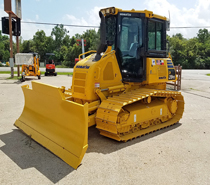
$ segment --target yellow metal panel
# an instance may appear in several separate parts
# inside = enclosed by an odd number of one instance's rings
[[[113,7],[109,7],[109,8],[102,9],[99,11],[103,11],[101,12],[106,16],[112,14],[116,14],[115,15],[121,12],[126,13],[141,13],[145,14],[145,17],[152,18],[156,18],[164,20],[168,20],[167,19],[166,17],[155,14],[152,13],[154,12],[147,10],[134,10],[136,9],[128,10],[124,10],[117,8]],[[110,14],[109,12],[108,14],[106,10],[110,9],[111,10],[113,8],[115,9],[115,12],[113,13],[110,11],[109,10]]]
[[[172,60],[169,58],[147,58],[147,79],[145,83],[146,84],[151,84],[164,83],[168,81],[176,81],[176,79],[174,80],[169,80],[169,76],[168,71],[170,69],[174,69],[174,67],[171,68],[171,66],[174,66]],[[172,63],[172,64],[168,64],[168,60],[170,60],[170,63]],[[170,68],[167,67],[170,66]]]
[[[168,110],[166,104],[165,104],[161,101],[156,100],[149,104],[143,104],[140,102],[139,102],[132,104],[126,106],[125,108],[129,113],[130,111],[130,116],[128,120],[128,124],[130,125],[131,124],[140,123],[149,120],[158,118],[162,116],[167,115],[168,112],[166,111]],[[135,115],[135,120],[134,118]]]
[[[35,140],[42,145],[51,151],[71,166],[76,169],[80,163],[86,151],[88,146],[87,142],[88,136],[88,104],[82,105],[71,101],[65,100],[65,97],[60,88],[32,81],[32,89],[27,88],[26,86],[22,86],[25,98],[25,104],[24,109],[19,119],[14,124],[26,133],[26,134],[31,136]]]
[[[106,123],[101,120],[97,120],[97,124],[96,128],[100,130],[101,129],[102,130],[109,131],[111,133],[117,134],[117,129],[116,125]]]
[[[111,62],[108,62],[103,72],[103,80],[114,80],[114,76],[113,67]]]
[[[93,114],[89,116],[88,119],[88,127],[90,127],[94,125],[95,125],[95,116],[97,115]]]
[[[116,123],[117,119],[118,112],[113,111],[106,109],[105,110],[101,108],[98,108],[97,113],[97,114],[96,118],[103,119],[107,121],[109,121],[114,124]]]
[[[97,89],[105,89],[113,87],[119,87],[117,86],[124,88],[122,84],[122,78],[118,63],[115,55],[115,51],[109,51],[111,52],[106,51],[109,52],[102,55],[101,59],[97,62],[93,61],[95,54],[90,55],[77,63],[74,68],[74,72],[72,82],[72,94],[73,98],[84,99],[82,100],[93,101],[98,100],[101,96],[97,93]],[[119,91],[118,89],[114,88],[115,89],[110,89],[110,91],[114,90]],[[85,79],[85,83],[80,82]],[[104,91],[100,93],[106,93]]]

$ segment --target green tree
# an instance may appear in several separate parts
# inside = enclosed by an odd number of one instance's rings
[[[184,62],[186,57],[185,47],[186,49],[186,38],[185,40],[181,34],[176,34],[169,38],[170,48],[170,53],[171,53],[174,64],[176,65],[180,64],[181,66]]]
[[[210,67],[210,31],[209,33],[207,29],[200,29],[198,32],[197,36],[198,44],[198,54],[197,63],[200,63],[203,68],[207,68],[208,70]]]
[[[88,30],[83,33],[81,37],[85,39],[86,41],[85,51],[94,50],[96,50],[100,42],[100,35],[98,31],[98,33],[93,29],[89,30]]]
[[[52,36],[54,40],[53,44],[54,48],[52,49],[54,49],[55,57],[57,61],[63,61],[65,56],[61,55],[61,49],[63,45],[66,45],[68,48],[70,38],[69,37],[67,34],[68,33],[67,28],[66,30],[62,24],[59,25],[57,25],[52,29],[51,36]]]
[[[186,40],[185,51],[184,49],[185,55],[185,61],[183,63],[183,67],[186,68],[199,68],[201,67],[200,63],[196,62],[196,58],[198,57],[198,46],[197,39],[195,38],[191,38],[193,39]]]
[[[210,37],[210,34],[207,29],[199,29],[197,36],[199,42],[202,43],[207,43],[205,42],[209,41]]]
[[[3,33],[0,31],[0,61],[8,61],[10,56],[9,47],[10,49],[9,43],[10,45],[9,37],[1,34]]]
[[[52,36],[48,36],[50,37],[46,37],[46,53],[53,53],[54,49],[54,45],[52,44],[54,44],[54,40],[53,40]]]
[[[69,47],[66,52],[66,55],[65,55],[63,64],[69,67],[73,67],[75,63],[75,58],[79,58],[78,57],[81,53],[81,47],[77,46],[77,44],[73,44],[75,45]]]
[[[20,53],[25,53],[34,52],[33,45],[33,40],[24,40],[23,43],[20,44]]]
[[[46,40],[47,40],[45,32],[42,30],[40,31],[38,30],[33,37],[33,46],[34,52],[37,52],[41,57],[42,59],[45,55],[46,51]]]

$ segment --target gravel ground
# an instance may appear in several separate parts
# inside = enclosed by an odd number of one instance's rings
[[[37,80],[37,78],[32,78],[23,83],[12,80],[4,80],[11,75],[5,74],[0,74],[0,176],[0,184],[102,184],[146,184],[144,185],[153,184],[186,184],[184,185],[210,184],[210,82],[210,78],[205,75],[210,71],[194,70],[183,70],[182,83],[182,93],[185,99],[185,111],[183,117],[177,125],[168,128],[125,143],[120,143],[101,136],[98,130],[93,127],[89,128],[89,147],[83,159],[82,164],[76,171],[60,159],[34,141],[32,141],[24,134],[13,126],[14,122],[21,114],[24,104],[24,99],[21,88],[22,84],[30,84],[31,80]],[[71,76],[44,77],[43,75],[41,82],[57,86],[71,87]]]

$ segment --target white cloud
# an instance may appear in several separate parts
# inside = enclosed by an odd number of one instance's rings
[[[91,11],[87,12],[85,13],[87,13],[89,22],[93,25],[99,25],[100,23],[99,12],[101,8],[102,10],[102,7],[94,7]]]
[[[2,17],[8,17],[8,14],[4,11],[3,7],[3,3],[2,6],[1,4],[2,8],[0,8],[0,20],[1,18]],[[2,30],[2,23],[0,21],[0,30]]]
[[[41,25],[21,23],[21,35],[23,38],[23,40],[27,40],[32,39],[34,34],[39,30],[44,30],[47,36],[50,36],[51,35],[51,31],[53,27],[54,26],[49,26]],[[5,16],[8,17],[8,15],[1,7],[0,9],[0,18]],[[24,22],[25,21],[30,22],[34,22],[34,20],[26,19],[21,20]],[[2,25],[0,21],[0,30],[2,30]],[[36,20],[40,19],[39,18],[38,14],[37,16],[36,14]],[[13,40],[15,41],[14,37]]]
[[[0,18],[6,16],[8,16],[8,14],[4,11],[3,6],[3,4],[1,9],[0,7]]]
[[[46,35],[46,36],[50,36],[51,34],[52,28],[55,26],[36,25],[38,24],[21,23],[21,34],[23,38],[23,40],[27,40],[32,39],[35,34],[38,30],[41,31],[39,30],[44,30],[44,31]],[[34,21],[29,19],[26,19],[22,21],[30,22],[34,22]]]
[[[65,24],[74,25],[93,26],[99,26],[100,24],[100,20],[99,15],[98,13],[101,8],[102,7],[95,7],[89,11],[85,12],[87,16],[84,18],[85,17],[81,17],[79,18],[72,15],[66,14],[63,18],[63,22],[64,20]],[[74,27],[66,27],[67,30],[69,30],[69,34],[70,36],[74,36],[77,33],[81,34],[88,29],[94,29],[94,28],[90,28]],[[95,27],[96,31],[99,29]]]
[[[156,14],[162,15],[168,17],[169,17],[168,11],[170,11],[171,23],[171,27],[190,26],[210,26],[210,0],[197,0],[197,2],[193,8],[179,8],[175,5],[169,3],[169,0],[145,0],[144,5],[146,9],[151,10]],[[100,26],[100,20],[98,12],[103,7],[95,7],[89,11],[83,12],[82,16],[78,17],[68,14],[64,15],[60,23],[71,25],[76,25],[93,26],[91,25]],[[51,33],[53,26],[44,25],[30,24],[22,23],[22,36],[24,40],[32,39],[34,34],[39,30],[44,30],[48,37]],[[195,37],[199,29],[171,29],[171,31],[167,34],[172,35],[178,33],[182,33],[186,38],[190,38]],[[69,27],[65,27],[69,32],[69,36],[73,36],[77,33],[82,34],[85,30],[90,29],[95,29],[93,28],[71,27],[67,26]],[[41,19],[36,14],[34,20],[24,19],[21,21],[27,21],[34,22]],[[4,12],[3,8],[0,7],[0,17],[8,15]],[[97,32],[97,30],[99,29],[95,28]],[[1,30],[1,23],[0,28]]]
[[[206,26],[210,26],[210,1],[208,0],[197,0],[197,2],[194,8],[189,8],[191,9],[184,8],[180,9],[173,4],[171,4],[166,0],[146,0],[144,4],[146,5],[147,9],[152,10],[156,14],[162,15],[168,17],[169,17],[168,12],[169,11],[170,11],[171,23],[171,27],[181,27]],[[172,30],[167,34],[172,35],[178,33],[182,33],[185,38],[190,38],[195,37],[199,29],[194,28],[188,29],[174,29],[170,29]]]
[[[72,15],[66,14],[63,18],[61,23],[63,24],[74,25],[79,25],[90,26],[94,25],[99,26],[100,24],[100,19],[98,13],[101,8],[100,7],[96,7],[91,10],[86,12],[85,11],[86,15],[85,17],[76,17]],[[27,40],[32,39],[34,34],[39,30],[44,30],[46,34],[46,36],[50,36],[51,34],[52,28],[55,26],[43,25],[34,24],[24,23],[25,22],[34,22],[38,20],[40,20],[39,15],[35,15],[35,20],[27,19],[23,19],[21,25],[21,35],[23,38],[23,40]],[[88,28],[76,27],[72,27],[66,26],[65,28],[69,31],[68,35],[73,36],[77,33],[81,34],[88,29],[95,29],[93,28]],[[2,16],[4,11],[0,9],[0,16]],[[96,27],[96,31],[98,30]],[[5,15],[7,16],[6,12]]]
[[[208,0],[199,0],[198,7],[199,11],[198,14],[198,18],[200,19],[204,19],[209,21],[210,24],[210,1]]]

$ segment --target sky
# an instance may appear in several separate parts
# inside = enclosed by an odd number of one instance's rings
[[[129,10],[133,9],[138,10],[145,10],[145,9],[153,11],[153,13],[168,17],[169,19],[169,11],[170,13],[171,27],[181,27],[200,26],[205,28],[205,26],[209,26],[209,32],[210,30],[210,0],[192,0],[188,1],[180,0],[115,0],[88,0],[90,1],[82,0],[76,0],[78,1],[68,0],[22,0],[22,21],[35,22],[75,25],[96,26],[100,26],[100,20],[98,12],[101,8],[112,7],[116,7],[125,10]],[[47,36],[50,36],[53,26],[22,23],[21,35],[23,40],[27,40],[32,39],[34,34],[39,30],[44,30]],[[198,32],[199,28],[185,29],[177,29],[171,28],[171,30],[167,33],[171,36],[177,33],[181,33],[186,38],[192,38],[196,36]],[[77,33],[82,34],[87,28],[65,27],[69,32],[70,37],[74,36]],[[4,0],[0,0],[0,17],[8,16],[6,12],[4,12]],[[0,25],[0,31],[1,29],[1,23]]]

